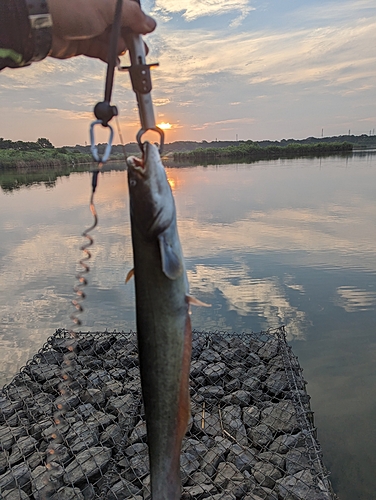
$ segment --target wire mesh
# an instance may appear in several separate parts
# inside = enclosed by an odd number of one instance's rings
[[[125,499],[146,500],[151,499],[147,438],[140,384],[136,334],[132,332],[78,332],[74,340],[75,350],[71,351],[72,340],[68,331],[59,329],[0,393],[0,498],[11,500],[31,498],[36,500],[95,499]],[[194,332],[190,383],[191,399],[191,417],[181,453],[182,499],[249,500],[335,500],[324,465],[302,372],[297,359],[286,342],[284,327],[271,331],[248,334]],[[65,356],[73,357],[69,392],[63,395],[59,392]],[[64,409],[62,422],[57,427],[53,421],[57,408]]]

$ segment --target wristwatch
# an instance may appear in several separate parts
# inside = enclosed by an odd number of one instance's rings
[[[47,57],[51,49],[52,43],[52,19],[50,14],[49,14],[47,2],[46,0],[26,0],[26,5],[28,10],[32,36],[34,43],[34,50],[32,58],[29,62],[39,61]]]

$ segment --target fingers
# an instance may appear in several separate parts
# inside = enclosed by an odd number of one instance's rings
[[[134,0],[123,0],[122,17],[122,25],[131,27],[134,32],[141,34],[146,34],[151,32],[156,28],[156,23],[154,19],[147,15],[143,13],[138,3]]]

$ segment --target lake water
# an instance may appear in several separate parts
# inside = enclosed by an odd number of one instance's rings
[[[176,198],[180,231],[192,293],[199,299],[212,304],[211,308],[193,308],[193,327],[202,330],[256,331],[285,324],[292,347],[303,366],[326,465],[332,472],[332,482],[341,500],[368,500],[375,498],[376,484],[376,287],[375,283],[376,263],[376,155],[354,155],[350,157],[265,161],[252,164],[168,168],[167,173]],[[1,385],[9,380],[59,327],[71,327],[72,300],[82,231],[93,223],[88,204],[90,193],[90,173],[73,173],[54,182],[19,186],[17,190],[0,192],[0,369]],[[124,280],[132,265],[126,172],[110,171],[100,175],[96,196],[99,224],[93,233],[94,241],[82,330],[135,330],[133,282],[125,285]]]

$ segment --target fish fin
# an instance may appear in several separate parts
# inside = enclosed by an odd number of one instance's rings
[[[125,280],[125,284],[129,282],[134,275],[134,268],[132,268],[128,273]]]
[[[168,240],[165,233],[161,233],[158,237],[161,256],[163,273],[170,279],[175,280],[180,276],[183,271],[183,267],[180,256],[175,250]]]
[[[211,304],[209,304],[205,303],[194,297],[189,295],[186,295],[187,300],[190,305],[193,305],[203,307],[211,307]]]

